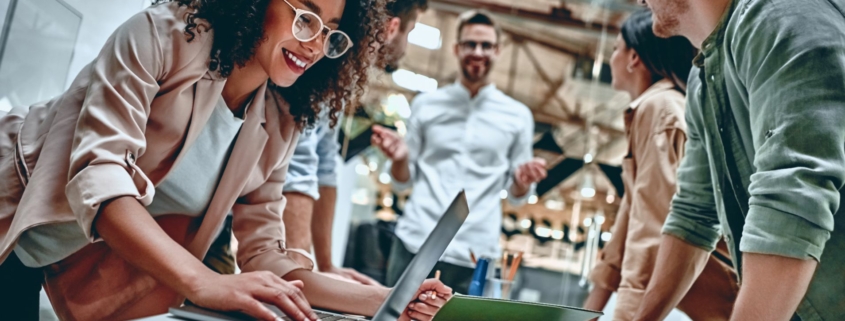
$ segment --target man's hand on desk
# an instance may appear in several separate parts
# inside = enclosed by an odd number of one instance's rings
[[[371,138],[371,144],[377,147],[390,159],[395,162],[398,161],[404,161],[408,159],[408,148],[404,141],[397,132],[374,124],[373,129],[373,134]]]
[[[187,298],[192,302],[202,307],[215,310],[226,311],[237,311],[242,312],[260,320],[274,321],[279,317],[269,309],[262,304],[265,303],[274,305],[294,320],[301,321],[318,320],[318,316],[314,313],[301,290],[304,285],[301,281],[288,282],[270,272],[252,272],[234,275],[221,275],[216,273],[209,277],[204,277],[199,285],[192,289]]]
[[[422,285],[411,302],[398,320],[399,321],[409,321],[413,320],[426,321],[432,320],[434,316],[452,297],[452,289],[436,279],[427,279]]]

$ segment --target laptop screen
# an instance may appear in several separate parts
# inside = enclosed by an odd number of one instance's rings
[[[440,258],[466,219],[469,213],[465,192],[462,191],[452,202],[407,268],[403,273],[383,304],[373,318],[373,321],[395,321],[405,309]]]

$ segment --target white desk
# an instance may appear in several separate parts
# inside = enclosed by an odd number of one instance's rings
[[[136,321],[179,321],[183,320],[172,316],[171,314],[167,313],[168,314],[164,314],[135,320]]]

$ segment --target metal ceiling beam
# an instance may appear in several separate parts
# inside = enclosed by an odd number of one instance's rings
[[[553,115],[541,111],[533,110],[532,111],[535,117],[535,121],[550,123],[563,123],[575,126],[585,127],[587,122],[583,119],[578,117],[573,117],[563,118],[559,116]],[[620,136],[624,137],[625,133],[624,131],[605,124],[594,123],[593,126],[597,127],[600,131],[609,134],[613,138],[620,137]],[[566,147],[567,143],[562,146]]]
[[[538,74],[550,89],[545,96],[537,106],[537,108],[543,111],[548,103],[554,98],[558,98],[557,93],[565,83],[565,76],[558,80],[552,80],[550,76],[545,71],[538,60],[529,47],[523,46],[522,48],[528,57]],[[561,99],[556,99],[561,105],[563,113],[564,112],[566,117],[571,117],[568,106]]]
[[[594,54],[586,50],[582,51],[572,48],[572,46],[568,46],[561,41],[539,36],[523,29],[513,28],[509,26],[503,26],[503,31],[508,34],[517,41],[529,41],[552,50],[563,53],[570,56],[579,56],[577,55],[588,56],[594,59]]]
[[[622,0],[603,0],[598,4],[612,11],[621,12],[632,12],[643,8],[643,6],[636,4],[636,1]],[[561,0],[561,5],[563,5],[575,3],[585,5],[594,5],[596,0]]]
[[[570,12],[564,8],[553,8],[548,12],[544,12],[525,9],[477,0],[431,0],[430,6],[436,9],[450,8],[454,11],[454,7],[460,8],[464,11],[472,9],[484,9],[497,14],[506,15],[528,19],[534,21],[540,21],[560,26],[576,28],[593,31],[602,32],[604,25],[598,22],[587,22],[572,16]],[[619,33],[619,26],[610,25],[606,27],[609,33]]]
[[[568,44],[564,41],[551,35],[547,35],[534,32],[506,23],[502,23],[501,26],[503,31],[516,41],[530,41],[551,50],[563,53],[572,56],[587,56],[594,59],[595,51],[589,48],[594,44]],[[431,7],[436,10],[457,15],[466,11],[474,8],[463,3],[457,4],[451,4],[456,0],[432,0]],[[444,1],[449,3],[438,3],[438,1]]]

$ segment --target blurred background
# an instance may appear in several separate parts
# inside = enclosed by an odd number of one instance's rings
[[[502,54],[491,75],[498,88],[531,108],[535,121],[534,153],[548,162],[549,177],[538,185],[537,195],[524,206],[514,208],[504,202],[501,241],[504,250],[526,252],[512,297],[519,300],[581,306],[590,286],[586,279],[605,242],[613,238],[610,232],[623,191],[619,165],[627,149],[622,114],[630,100],[626,94],[611,90],[608,61],[621,24],[630,13],[640,7],[632,0],[430,0],[430,9],[421,17],[410,37],[408,52],[397,73],[378,75],[355,114],[344,118],[339,127],[340,152],[338,203],[333,235],[334,264],[355,268],[378,280],[384,279],[385,257],[391,247],[393,221],[401,214],[408,195],[394,195],[390,190],[391,181],[385,156],[369,146],[369,126],[377,123],[405,131],[405,121],[411,114],[410,103],[416,95],[455,82],[459,66],[454,54],[457,15],[471,9],[484,9],[492,12],[505,31],[500,46]],[[82,67],[95,57],[110,34],[125,20],[150,4],[150,0],[0,0],[0,111],[52,98],[64,91]],[[689,320],[677,311],[666,320]],[[49,301],[43,318],[49,320]],[[612,300],[605,311],[613,311]]]

